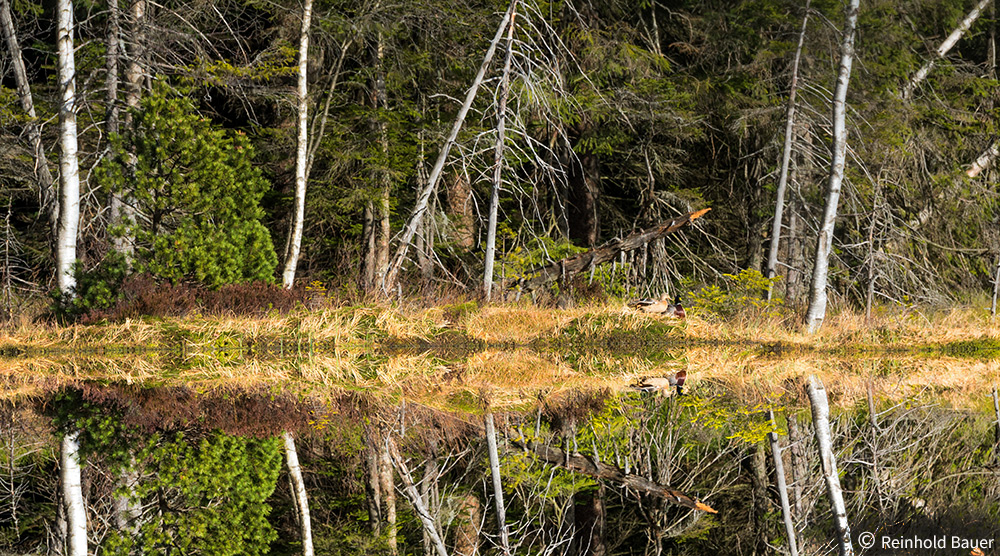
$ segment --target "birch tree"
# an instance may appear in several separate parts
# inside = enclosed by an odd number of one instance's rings
[[[506,523],[506,516],[497,445],[497,439],[492,412],[487,412],[485,420],[486,435],[495,506],[498,529],[500,533],[501,552],[505,555],[511,555],[508,531]]]
[[[298,125],[295,180],[295,202],[291,228],[289,232],[289,248],[287,252],[283,273],[283,287],[290,290],[294,282],[296,269],[300,253],[304,222],[307,172],[308,126],[307,112],[308,108],[308,85],[307,80],[309,33],[312,11],[312,0],[305,0],[300,33],[298,61],[297,95]]]
[[[285,449],[287,465],[291,483],[293,488],[292,492],[299,519],[303,556],[313,556],[314,552],[312,536],[310,514],[307,493],[297,455],[294,439],[290,433],[286,431],[282,435]],[[311,0],[306,0],[307,6],[311,6]]]
[[[975,6],[941,44],[935,51],[933,57],[925,62],[906,84],[902,92],[902,97],[906,99],[910,98],[914,90],[928,75],[938,60],[942,59],[954,46],[962,36],[978,18],[982,12],[992,0],[980,0]]]
[[[773,278],[776,273],[777,260],[781,234],[784,200],[786,190],[793,143],[799,63],[806,33],[810,6],[810,0],[806,0],[802,25],[793,61],[788,102],[786,113],[786,123],[783,148],[779,178],[777,188],[769,254],[767,265],[767,278]],[[769,301],[771,297],[773,285],[769,280],[767,295]]]
[[[80,189],[77,136],[75,82],[75,65],[73,31],[73,0],[59,0],[57,7],[58,78],[61,100],[59,112],[60,130],[60,215],[56,251],[56,270],[58,286],[63,295],[71,295],[75,285],[73,266],[76,259],[76,246],[80,209]]]
[[[25,132],[31,146],[35,172],[38,184],[42,211],[47,210],[53,239],[57,236],[59,211],[57,198],[54,189],[54,179],[51,173],[42,142],[40,129],[21,49],[17,37],[11,13],[9,0],[0,0],[0,25],[11,60],[15,80],[16,92],[23,110],[28,116]]]
[[[393,289],[399,272],[406,258],[410,244],[421,224],[431,196],[435,190],[451,148],[455,142],[484,78],[487,69],[495,53],[497,47],[509,22],[513,16],[514,3],[512,2],[493,39],[485,55],[479,70],[466,94],[463,104],[457,115],[450,132],[440,152],[426,184],[420,193],[409,218],[403,230],[399,245],[390,263],[381,285],[384,295]]]
[[[514,26],[517,0],[514,0],[511,5],[507,33],[507,39],[504,66],[501,78],[497,111],[497,122],[492,189],[489,208],[484,271],[484,295],[487,302],[491,300],[491,295],[495,254],[496,232],[500,189],[502,184],[502,171],[504,164],[504,149],[506,117],[509,88]]]
[[[838,206],[844,175],[847,145],[846,112],[846,98],[854,55],[855,31],[857,23],[859,7],[859,0],[850,0],[846,13],[839,71],[833,102],[833,122],[831,168],[827,186],[825,207],[817,242],[814,269],[811,286],[810,301],[806,319],[808,333],[813,334],[819,329],[825,317],[827,301],[826,285]]]
[[[810,375],[806,387],[811,406],[814,428],[822,464],[822,471],[826,482],[828,495],[838,536],[837,541],[840,556],[853,556],[853,548],[846,510],[830,433],[829,406],[828,399],[825,388],[821,380],[816,375]]]
[[[79,448],[79,430],[64,435],[61,444],[60,468],[61,488],[61,494],[65,512],[67,528],[65,556],[87,556],[87,531],[86,510],[83,497]]]
[[[776,477],[776,485],[778,490],[782,511],[783,521],[788,539],[789,556],[798,556],[796,533],[791,512],[781,447],[780,446],[778,436],[775,432],[768,433]],[[772,429],[776,427],[773,412],[769,410],[769,418]]]

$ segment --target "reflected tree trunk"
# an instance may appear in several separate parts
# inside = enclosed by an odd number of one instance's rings
[[[410,502],[430,539],[438,556],[449,556],[437,528],[414,483],[408,467],[399,452],[394,440],[391,436],[387,436],[384,452],[391,461],[391,465],[395,465],[399,472],[400,477],[404,485],[403,492],[405,496]]]
[[[379,448],[380,443],[371,426],[366,426],[364,432],[364,439],[365,485],[367,506],[371,530],[374,535],[378,536],[381,532],[382,513],[381,508],[381,481]]]
[[[772,457],[775,470],[777,488],[781,505],[783,521],[788,541],[789,556],[798,556],[796,533],[790,507],[784,467],[778,435],[774,432],[770,432],[768,436],[772,453]],[[769,410],[769,417],[772,429],[776,428],[773,412]]]
[[[502,553],[506,555],[511,554],[506,519],[505,508],[497,444],[497,433],[495,429],[493,416],[492,412],[487,412],[485,419],[485,424],[491,476],[493,489],[496,515],[500,537],[500,548]]]
[[[61,495],[66,517],[66,533],[65,537],[66,547],[64,554],[68,556],[87,556],[87,521],[86,510],[83,495],[79,449],[79,431],[74,431],[64,435],[62,440],[60,461],[61,469]]]
[[[389,445],[391,438],[387,437],[380,452],[379,471],[379,480],[382,497],[382,505],[384,512],[385,532],[390,553],[394,556],[398,553],[398,547],[396,522],[397,514],[393,468]]]
[[[836,460],[833,448],[829,416],[829,406],[828,399],[824,385],[817,376],[811,374],[808,378],[807,391],[811,406],[814,430],[821,458],[822,470],[827,486],[827,492],[830,503],[837,532],[837,542],[840,556],[853,556],[854,552],[847,518],[847,514],[838,472]]]
[[[574,495],[574,508],[575,534],[574,543],[576,547],[576,553],[582,556],[605,556],[607,552],[607,546],[605,542],[605,487],[600,482],[596,489],[579,492]]]
[[[282,434],[286,455],[286,461],[292,486],[292,492],[299,520],[303,556],[313,556],[314,552],[311,530],[311,521],[307,494],[298,458],[294,439],[290,433],[286,431]]]
[[[480,528],[482,521],[482,507],[478,498],[472,493],[466,493],[461,499],[456,518],[456,525],[454,541],[454,555],[459,556],[478,556]]]

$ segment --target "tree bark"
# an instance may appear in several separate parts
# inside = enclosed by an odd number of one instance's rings
[[[938,48],[935,52],[933,57],[924,64],[911,78],[904,87],[902,94],[902,98],[909,99],[915,89],[927,76],[938,60],[944,57],[947,53],[958,41],[964,33],[968,30],[991,0],[981,0],[966,16]]]
[[[800,518],[803,514],[803,484],[806,477],[804,448],[803,444],[804,440],[800,431],[797,417],[793,413],[787,416],[790,450],[790,458],[792,478],[792,504],[795,509],[795,516]]]
[[[607,546],[604,539],[605,523],[605,505],[604,501],[605,489],[604,484],[598,484],[597,489],[582,491],[574,494],[574,512],[576,553],[582,556],[605,556],[607,552]]]
[[[595,153],[587,153],[576,155],[569,153],[568,191],[567,218],[569,225],[569,237],[582,246],[591,247],[595,246],[599,238],[600,225],[598,212],[600,171],[599,160]]]
[[[398,555],[396,504],[394,478],[390,447],[392,440],[388,435],[380,452],[381,456],[379,464],[380,473],[379,474],[380,490],[383,497],[384,517],[388,547],[392,556]]]
[[[65,555],[70,556],[87,556],[88,549],[86,509],[84,502],[81,475],[81,467],[78,442],[79,432],[75,431],[63,436],[61,447],[61,493],[65,510],[67,527]]]
[[[808,379],[807,392],[811,405],[814,430],[821,458],[823,475],[826,481],[828,497],[830,502],[837,534],[837,541],[840,556],[850,556],[854,553],[842,490],[840,483],[830,430],[828,398],[823,383],[814,375],[810,375]]]
[[[60,128],[60,215],[56,254],[57,285],[63,295],[74,295],[75,281],[73,266],[76,260],[76,245],[80,214],[80,189],[76,116],[74,32],[73,9],[72,0],[58,0],[58,77],[61,99],[59,114]]]
[[[17,38],[11,13],[9,0],[0,0],[0,24],[9,53],[10,52],[17,93],[22,109],[30,117],[25,126],[25,131],[32,149],[36,176],[39,188],[40,209],[48,214],[53,244],[58,234],[58,226],[59,206],[52,176],[41,137],[41,130],[37,123],[37,117],[20,46]]]
[[[810,301],[806,319],[808,333],[813,334],[818,331],[825,317],[827,301],[827,279],[830,255],[832,251],[834,228],[845,169],[847,144],[846,113],[846,98],[854,55],[855,32],[859,8],[859,0],[851,0],[847,9],[841,54],[840,67],[833,102],[833,136],[831,168],[827,189],[827,195],[824,214],[817,240],[815,263],[811,286]]]
[[[293,285],[300,252],[304,223],[305,201],[307,186],[308,114],[308,56],[309,38],[312,10],[312,0],[305,0],[300,31],[298,62],[297,95],[298,128],[296,158],[295,189],[295,202],[290,233],[289,247],[283,271],[283,287],[290,290]]]
[[[770,432],[768,436],[772,453],[772,457],[775,470],[777,488],[781,505],[783,520],[788,540],[789,552],[790,556],[797,556],[798,554],[796,533],[790,507],[784,467],[778,435],[774,432]],[[772,429],[776,427],[773,411],[768,411]]]
[[[294,439],[290,433],[286,431],[282,435],[285,448],[287,465],[293,489],[293,497],[299,517],[303,556],[313,556],[314,552],[311,531],[311,520],[307,494],[296,450]],[[311,0],[306,0],[308,5]]]
[[[794,123],[798,76],[798,69],[807,28],[809,14],[810,0],[806,0],[805,7],[805,12],[795,54],[793,59],[789,98],[786,113],[786,123],[782,156],[778,181],[767,268],[767,278],[773,278],[776,274],[776,269],[781,233],[785,194],[786,190],[794,136]],[[770,300],[772,295],[772,284],[768,282],[767,299]]]
[[[381,492],[379,448],[380,444],[374,432],[370,426],[366,426],[364,433],[364,450],[366,479],[365,484],[370,527],[374,535],[378,536],[381,531]]]
[[[581,271],[613,260],[621,254],[644,246],[653,240],[662,237],[679,229],[684,225],[702,216],[710,210],[706,208],[673,219],[656,226],[632,234],[621,240],[615,240],[595,249],[531,270],[528,274],[538,274],[530,278],[522,279],[517,285],[525,291],[530,291],[556,280],[572,281],[572,276]]]
[[[451,147],[454,143],[474,100],[493,55],[507,25],[513,14],[514,3],[512,2],[493,39],[470,89],[452,127],[451,131],[442,148],[425,187],[418,197],[413,210],[402,233],[400,243],[394,255],[382,284],[383,293],[387,295],[392,291],[414,235],[421,223],[431,195],[435,189]]]
[[[475,222],[473,208],[472,191],[468,180],[462,172],[455,172],[447,184],[447,197],[448,217],[451,225],[450,234],[455,245],[468,250],[473,248],[475,244]]]
[[[482,521],[482,507],[477,497],[469,492],[462,497],[456,519],[456,526],[454,542],[454,555],[459,556],[478,556],[480,525]]]
[[[485,428],[494,496],[495,509],[501,545],[501,552],[506,555],[511,555],[507,526],[502,484],[499,465],[499,459],[497,445],[497,433],[495,429],[493,416],[492,412],[487,412],[485,419]]]
[[[1000,293],[1000,255],[998,255],[994,277],[993,291],[990,315],[991,313],[991,319],[994,319],[996,315],[998,297],[998,293]]]
[[[499,197],[502,183],[502,172],[504,161],[504,149],[506,116],[514,31],[515,25],[517,0],[513,0],[510,9],[511,15],[509,19],[503,71],[501,76],[497,112],[497,135],[494,152],[494,163],[491,194],[489,207],[483,279],[484,297],[488,303],[491,299],[493,277]]]
[[[123,125],[129,130],[133,128],[134,115],[140,108],[141,96],[145,77],[146,35],[146,0],[133,0],[130,9],[130,26],[131,40],[126,48],[128,63],[125,70],[125,98],[126,110]],[[130,223],[135,224],[136,213],[133,203],[133,192],[126,186],[117,196],[116,212],[113,216],[112,222],[117,224]],[[114,238],[113,244],[116,251],[124,254],[130,261],[134,250],[134,232],[127,224],[121,237]],[[137,163],[134,145],[127,145],[128,151],[127,171],[134,179]]]
[[[1000,154],[1000,141],[995,141],[977,158],[966,172],[967,176],[970,178],[975,178],[993,162]]]

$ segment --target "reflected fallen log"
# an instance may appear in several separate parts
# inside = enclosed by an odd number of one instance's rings
[[[719,513],[709,506],[696,500],[684,493],[658,484],[642,476],[626,473],[617,467],[577,454],[568,454],[558,448],[529,441],[523,438],[508,438],[511,444],[524,451],[532,454],[545,462],[567,470],[594,478],[618,483],[642,493],[658,496],[669,502],[692,509],[713,513]]]
[[[534,290],[549,283],[560,279],[567,282],[577,273],[615,259],[620,253],[635,250],[652,241],[675,231],[708,212],[711,208],[706,208],[683,215],[650,228],[634,233],[623,239],[612,241],[594,249],[533,269],[529,272],[530,278],[523,278],[515,285],[525,292]]]

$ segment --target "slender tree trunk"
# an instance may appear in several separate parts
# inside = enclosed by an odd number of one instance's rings
[[[293,285],[300,252],[304,223],[305,201],[307,185],[308,115],[308,57],[309,35],[312,11],[312,0],[305,0],[303,11],[299,43],[297,93],[298,129],[296,159],[296,173],[295,204],[290,232],[289,248],[283,271],[283,287],[290,290]]]
[[[823,383],[814,374],[808,377],[807,392],[811,404],[813,419],[813,424],[821,458],[823,472],[826,482],[828,495],[838,536],[837,540],[840,556],[852,556],[854,553],[842,490],[840,483],[830,430],[828,398]]]
[[[363,212],[362,231],[360,280],[362,290],[368,293],[373,292],[377,286],[376,281],[376,245],[375,222],[375,212],[374,203],[369,200],[366,204]]]
[[[59,204],[54,185],[54,180],[46,157],[29,82],[11,14],[9,0],[0,0],[0,25],[11,58],[17,93],[22,108],[30,120],[25,124],[25,132],[31,145],[37,182],[39,187],[40,209],[48,214],[53,244],[58,233]]]
[[[311,520],[307,494],[296,450],[294,439],[290,433],[286,431],[282,435],[285,447],[287,465],[291,482],[293,487],[293,496],[299,518],[303,556],[312,556],[314,552],[311,531]],[[307,4],[311,3],[307,0]]]
[[[571,151],[566,154],[568,158],[565,163],[568,167],[567,184],[568,182],[567,220],[569,224],[569,237],[580,245],[588,247],[595,247],[599,238],[600,224],[598,210],[600,190],[600,168],[598,156],[593,153],[585,153],[577,155]],[[585,131],[580,129],[579,134],[583,135]]]
[[[466,249],[472,249],[475,244],[475,223],[471,188],[469,182],[464,174],[456,171],[447,183],[447,204],[448,216],[451,226],[450,234],[453,242],[459,247]]]
[[[798,69],[807,28],[810,4],[810,0],[806,0],[802,25],[793,61],[789,95],[786,113],[786,124],[778,184],[777,189],[767,268],[767,278],[773,278],[776,274],[778,252],[780,241],[785,194],[787,186],[789,169],[794,138],[794,123],[798,76]],[[767,299],[770,300],[772,295],[772,284],[768,282]]]
[[[975,160],[966,172],[967,176],[971,178],[975,178],[984,170],[989,167],[992,163],[1000,154],[1000,141],[995,141]]]
[[[944,57],[947,53],[958,41],[964,33],[968,30],[991,0],[981,0],[966,16],[938,48],[935,52],[933,57],[924,64],[911,78],[905,86],[902,92],[902,97],[907,100],[914,90],[927,76],[938,60]]]
[[[60,461],[61,469],[61,494],[65,509],[67,527],[65,555],[70,556],[87,556],[88,548],[86,509],[84,502],[81,475],[81,467],[78,442],[79,432],[75,431],[64,435],[62,440]]]
[[[459,556],[478,556],[480,525],[482,521],[482,507],[477,497],[471,493],[467,493],[462,497],[456,519],[456,525],[454,541],[454,555]]]
[[[998,390],[995,386],[992,390],[992,396],[995,414],[994,431],[994,461],[1000,461],[1000,394],[998,394]]]
[[[851,0],[847,9],[841,54],[840,68],[833,100],[833,138],[831,167],[827,190],[826,204],[817,243],[814,269],[811,286],[810,301],[806,319],[808,333],[812,334],[818,331],[825,317],[827,302],[827,279],[830,255],[832,251],[834,228],[845,169],[847,144],[846,113],[846,98],[854,55],[855,30],[858,18],[859,0]]]
[[[788,541],[789,552],[790,556],[798,556],[796,532],[790,507],[783,460],[778,436],[774,431],[768,434],[776,476],[776,483],[782,510],[782,515]],[[773,411],[769,411],[769,416],[772,428],[776,428]]]
[[[437,514],[438,504],[435,503],[437,491],[437,484],[439,473],[437,458],[433,454],[428,457],[425,467],[424,476],[420,486],[420,496],[423,503],[429,514],[434,518]],[[423,538],[424,554],[430,554],[434,551],[433,540],[426,528],[423,532]],[[435,518],[435,527],[439,526]]]
[[[431,516],[423,502],[413,482],[409,469],[400,454],[394,440],[387,436],[385,452],[399,471],[400,477],[404,485],[403,492],[412,505],[426,532],[430,537],[436,552],[437,556],[448,556],[444,543]]]
[[[120,46],[119,38],[121,34],[120,13],[118,0],[108,0],[108,17],[106,67],[106,129],[109,136],[119,134],[119,113],[118,98]],[[125,252],[128,247],[120,234],[123,230],[113,230],[124,225],[123,216],[124,206],[126,202],[121,191],[112,191],[109,206],[109,226],[113,229],[110,234],[113,248],[117,253]]]
[[[60,216],[56,255],[56,269],[58,286],[63,295],[72,295],[76,285],[72,267],[76,259],[76,245],[80,214],[80,187],[77,138],[75,79],[75,69],[73,5],[71,0],[58,0],[58,77],[61,99],[59,114],[60,126],[60,197]]]
[[[498,44],[513,14],[514,3],[512,2],[489,47],[478,72],[452,127],[451,131],[442,148],[425,187],[418,197],[413,210],[403,231],[400,243],[394,255],[382,285],[383,293],[387,295],[392,291],[413,237],[421,223],[427,209],[429,198],[435,189],[449,152],[456,139],[478,90]]]
[[[994,277],[993,291],[990,314],[992,319],[996,318],[996,313],[998,297],[998,293],[1000,293],[1000,255],[998,255]]]
[[[134,457],[132,457],[129,465],[121,470],[118,479],[119,483],[116,489],[124,493],[115,495],[113,502],[115,518],[115,525],[118,531],[125,533],[135,532],[137,521],[141,514],[141,505],[135,494],[135,488],[140,477],[136,470]]]
[[[786,276],[785,291],[786,304],[797,308],[799,295],[802,259],[799,232],[799,212],[796,204],[793,200],[790,204],[789,227],[788,239],[786,243],[788,267]]]
[[[492,412],[487,412],[485,420],[486,434],[493,488],[496,514],[501,544],[500,548],[502,553],[509,556],[511,554],[506,519],[502,483],[500,473],[496,431]]]
[[[374,535],[378,536],[381,531],[381,482],[379,448],[380,444],[372,428],[366,425],[364,435],[364,450],[366,479],[365,484],[370,527]]]
[[[385,80],[384,57],[384,44],[382,32],[376,34],[376,42],[373,52],[374,56],[375,78],[373,90],[373,105],[377,115],[377,135],[384,166],[380,169],[377,181],[380,187],[378,199],[376,203],[377,211],[375,216],[376,244],[376,280],[378,284],[382,284],[388,271],[389,261],[389,245],[391,233],[390,218],[390,208],[391,178],[389,170],[389,144],[387,126],[383,119],[377,114],[387,110],[387,93]]]
[[[395,487],[393,469],[389,444],[392,440],[388,436],[380,452],[381,456],[379,464],[380,472],[380,489],[383,499],[385,527],[390,554],[394,556],[398,553]]]
[[[510,9],[511,15],[508,22],[506,51],[504,58],[504,65],[500,85],[497,112],[497,136],[494,153],[494,163],[492,185],[488,217],[483,284],[485,299],[488,303],[491,299],[495,253],[497,218],[500,191],[502,183],[502,172],[504,161],[504,151],[506,116],[514,31],[515,25],[517,0],[513,0]]]
[[[599,483],[597,489],[578,492],[573,497],[576,553],[582,556],[605,556],[607,552],[607,546],[605,542],[605,520],[604,485]]]
[[[805,466],[805,459],[803,443],[804,440],[800,431],[797,417],[793,414],[787,416],[790,447],[790,458],[792,478],[792,504],[795,509],[795,516],[799,518],[803,515],[803,483],[806,477]]]

